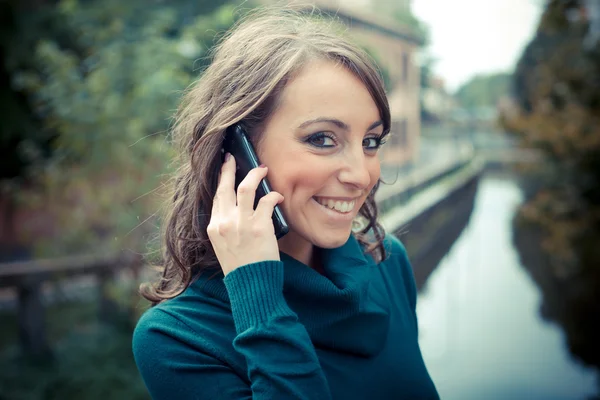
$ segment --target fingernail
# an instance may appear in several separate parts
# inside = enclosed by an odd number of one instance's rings
[[[262,164],[258,167],[261,168],[266,168],[266,165],[264,164]]]
[[[226,153],[225,158],[225,162],[227,162],[231,159],[231,155],[230,153]]]

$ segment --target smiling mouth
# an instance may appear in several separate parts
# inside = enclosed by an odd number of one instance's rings
[[[314,200],[322,206],[338,212],[344,214],[350,213],[354,208],[357,200],[347,201],[343,201],[323,198],[313,197]]]

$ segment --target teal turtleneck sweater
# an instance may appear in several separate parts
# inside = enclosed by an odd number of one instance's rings
[[[282,252],[280,261],[267,261],[245,265],[220,278],[199,278],[182,294],[146,311],[138,323],[133,336],[133,349],[136,363],[153,399],[310,399],[439,399],[438,395],[424,363],[418,343],[415,282],[404,247],[396,238],[389,236],[384,240],[390,256],[378,265],[364,253],[356,239],[351,235],[346,244],[339,248],[322,251],[325,276]]]

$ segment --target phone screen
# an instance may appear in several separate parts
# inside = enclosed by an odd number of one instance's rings
[[[245,177],[251,169],[258,167],[260,163],[253,147],[244,129],[241,125],[237,124],[228,128],[226,134],[223,144],[223,162],[225,153],[230,153],[235,158],[236,164],[236,176],[235,187],[236,193],[239,184]],[[279,239],[289,232],[289,228],[278,205],[276,205],[272,216],[276,238]],[[271,192],[271,187],[265,177],[260,183],[257,189],[254,206],[255,208],[261,198]]]

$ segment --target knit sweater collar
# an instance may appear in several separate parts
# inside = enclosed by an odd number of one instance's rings
[[[360,245],[354,236],[350,235],[346,243],[340,247],[333,249],[320,249],[325,275],[321,274],[303,263],[280,251],[281,260],[284,264],[284,285],[283,294],[289,306],[298,316],[299,320],[306,328],[314,344],[322,348],[365,356],[376,355],[384,345],[389,325],[389,308],[387,299],[382,299],[382,293],[372,288],[373,279],[378,273],[378,266],[370,256],[364,254]],[[214,278],[202,284],[202,291],[227,303],[229,299],[221,278]]]

